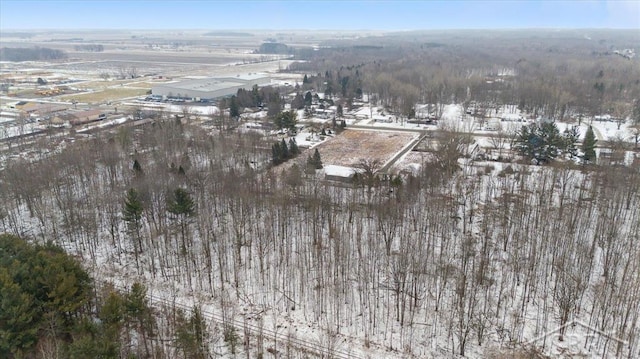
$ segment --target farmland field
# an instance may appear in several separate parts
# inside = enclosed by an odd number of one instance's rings
[[[347,130],[343,133],[317,147],[322,156],[323,163],[326,164],[355,167],[362,159],[366,159],[383,163],[391,159],[393,155],[402,149],[406,144],[418,135],[410,133],[388,132],[369,131],[355,130]]]
[[[132,80],[116,80],[110,81],[98,80],[96,81],[91,81],[74,84],[73,87],[86,90],[91,89],[96,90],[100,89],[104,89],[118,85],[125,85]],[[144,87],[143,85],[139,87]]]
[[[61,99],[68,100],[74,100],[83,103],[97,103],[107,101],[112,101],[121,99],[129,97],[142,96],[146,94],[148,90],[136,88],[109,88],[104,90],[90,93],[86,93],[77,95],[73,95],[61,97]]]

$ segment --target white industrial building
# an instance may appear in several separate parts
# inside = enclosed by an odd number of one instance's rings
[[[238,75],[234,77],[221,77],[198,79],[191,79],[160,84],[156,85],[152,87],[152,95],[166,98],[205,99],[209,100],[234,95],[235,95],[240,88],[250,89],[255,85],[261,86],[270,84],[270,78],[265,74],[252,74]]]

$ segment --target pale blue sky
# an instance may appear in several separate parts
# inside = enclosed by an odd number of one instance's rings
[[[105,0],[101,1],[85,0],[58,1],[54,0],[0,0],[0,29],[342,29],[346,30],[359,29],[401,30],[428,29],[581,28],[629,28],[640,29],[640,0],[552,1],[375,1],[215,1],[197,0],[177,1],[157,0],[139,1]]]

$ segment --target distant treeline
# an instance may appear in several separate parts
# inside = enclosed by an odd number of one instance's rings
[[[0,34],[2,37],[11,38],[30,38],[34,36],[36,34],[25,32],[1,32]]]
[[[365,45],[354,45],[353,48],[357,50],[361,49],[368,50],[382,49],[383,47],[383,46]]]
[[[4,47],[0,49],[0,61],[11,61],[15,62],[26,61],[53,60],[66,58],[67,54],[63,51],[49,48],[36,47],[30,48],[10,48]]]
[[[266,42],[268,43],[263,43],[260,47],[258,51],[258,53],[265,54],[286,54],[290,53],[290,49],[287,45],[280,43],[270,42]]]
[[[74,47],[76,51],[99,52],[103,52],[105,50],[104,49],[103,45],[97,44],[85,44],[83,45],[75,45]]]
[[[239,32],[219,31],[211,31],[213,32],[208,32],[202,35],[205,36],[210,36],[229,37],[249,37],[254,36],[253,34],[244,32]]]

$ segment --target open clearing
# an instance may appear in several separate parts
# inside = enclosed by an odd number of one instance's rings
[[[100,89],[104,89],[118,85],[123,85],[132,81],[130,80],[112,80],[108,81],[102,80],[95,81],[90,81],[74,84],[73,87],[81,89],[91,89],[95,90]]]
[[[378,161],[382,164],[388,161],[410,141],[417,137],[417,134],[410,133],[390,132],[369,131],[357,130],[346,130],[341,134],[319,145],[318,149],[321,154],[323,163],[327,164],[354,167],[363,159]]]
[[[149,91],[145,89],[133,88],[109,88],[102,91],[95,92],[76,95],[63,96],[59,99],[68,100],[75,100],[81,103],[97,103],[107,101],[113,101],[118,100],[130,97],[143,96]]]
[[[149,89],[158,84],[165,83],[168,81],[161,81],[157,82],[131,82],[127,84],[128,87],[135,88],[144,88]]]

